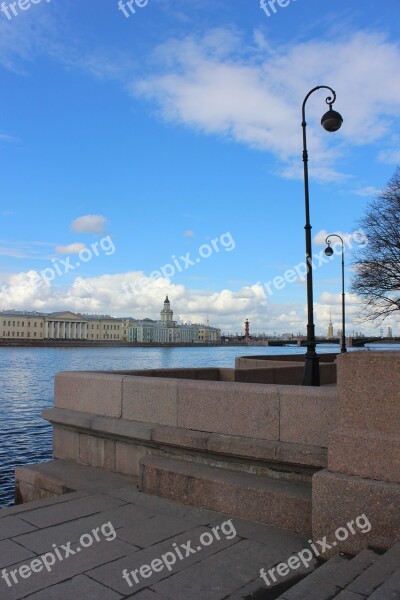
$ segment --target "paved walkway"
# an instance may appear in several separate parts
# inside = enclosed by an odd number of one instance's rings
[[[63,461],[54,461],[39,467],[57,476],[77,491],[51,500],[45,500],[0,510],[0,600],[15,600],[25,598],[32,600],[117,600],[125,597],[140,600],[206,600],[275,598],[300,575],[298,570],[290,580],[290,575],[281,579],[279,587],[272,592],[260,578],[259,571],[263,567],[267,570],[307,546],[307,537],[302,535],[210,511],[199,509],[140,493],[135,479]]]

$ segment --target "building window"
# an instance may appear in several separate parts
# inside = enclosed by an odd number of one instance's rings
[[[11,322],[9,320],[8,322],[8,326],[10,326]]]
[[[37,322],[34,322],[34,327],[37,327]]]
[[[30,332],[28,332],[27,335],[27,337],[30,337]]]
[[[18,320],[17,325],[18,326],[20,326],[20,322]]]
[[[34,336],[35,338],[37,334],[35,333],[37,332],[34,332]]]
[[[24,321],[22,321],[21,324],[22,327],[24,327]]]
[[[29,320],[27,323],[28,328],[29,327],[30,327],[31,324]]]
[[[13,321],[13,326],[15,326],[15,321]]]
[[[3,321],[3,326],[6,326],[6,321]]]

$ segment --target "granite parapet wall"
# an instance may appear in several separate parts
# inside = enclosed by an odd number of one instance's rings
[[[371,523],[371,531],[363,536],[352,536],[335,547],[332,552],[344,551],[353,554],[369,546],[384,550],[400,540],[400,352],[380,351],[347,353],[338,358],[338,427],[329,434],[328,467],[313,476],[313,532],[316,539],[334,534],[335,529],[364,512]]]

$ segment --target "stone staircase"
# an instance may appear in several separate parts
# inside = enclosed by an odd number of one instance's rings
[[[366,549],[353,558],[337,555],[329,560],[287,591],[280,595],[277,600],[363,600],[367,598],[371,600],[400,600],[400,543],[398,543],[382,555],[370,549]],[[265,598],[273,597],[265,592]],[[260,599],[264,596],[260,595]]]
[[[287,473],[283,473],[280,479],[278,471],[272,476],[240,471],[229,468],[157,455],[150,455],[140,459],[139,489],[144,492],[184,503],[225,513],[234,516],[256,521],[306,534],[311,533],[311,475],[308,480],[290,479]]]

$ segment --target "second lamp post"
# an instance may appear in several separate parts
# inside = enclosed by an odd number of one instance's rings
[[[332,256],[334,252],[331,246],[330,238],[335,237],[339,238],[341,242],[342,268],[342,324],[341,347],[341,353],[345,353],[347,351],[346,347],[345,326],[345,298],[344,275],[344,244],[343,240],[341,236],[337,234],[329,234],[326,239],[327,247],[325,250],[325,254],[328,256]]]

